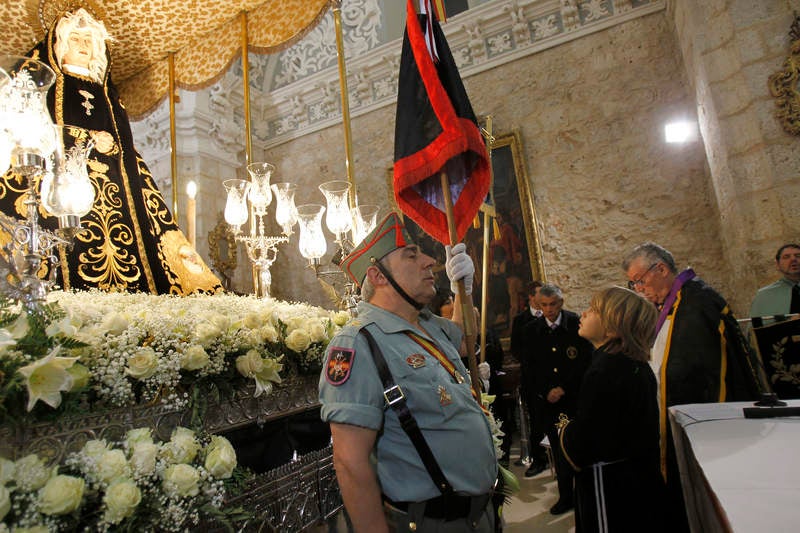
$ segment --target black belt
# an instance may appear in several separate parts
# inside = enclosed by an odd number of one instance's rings
[[[470,513],[472,499],[479,497],[464,496],[453,494],[449,494],[436,497],[425,501],[425,507],[424,516],[434,519],[440,519],[444,521],[450,521],[467,518]],[[408,512],[409,502],[394,502],[383,495],[383,500],[393,507],[404,512]]]

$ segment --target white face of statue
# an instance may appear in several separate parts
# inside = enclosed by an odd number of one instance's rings
[[[93,38],[91,32],[76,30],[69,34],[68,43],[68,49],[62,60],[62,64],[88,68],[90,60],[92,59],[92,50]]]

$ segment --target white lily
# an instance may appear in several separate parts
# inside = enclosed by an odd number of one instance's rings
[[[67,370],[79,359],[75,357],[57,357],[58,347],[55,347],[47,356],[17,370],[25,377],[29,396],[27,410],[31,411],[37,401],[41,400],[56,409],[61,403],[61,392],[70,390],[73,385],[73,377]]]

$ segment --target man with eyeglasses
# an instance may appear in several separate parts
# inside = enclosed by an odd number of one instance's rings
[[[652,242],[646,242],[635,247],[625,258],[622,265],[628,279],[628,287],[640,293],[657,306],[660,312],[657,324],[657,336],[650,363],[659,384],[658,397],[660,412],[662,472],[666,476],[670,524],[667,530],[672,532],[689,531],[674,446],[667,418],[667,408],[674,405],[756,399],[759,390],[754,372],[756,366],[738,325],[723,297],[696,276],[690,267],[678,273],[673,256],[668,250]]]

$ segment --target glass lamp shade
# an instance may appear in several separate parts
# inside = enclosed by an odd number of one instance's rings
[[[352,231],[353,235],[353,243],[358,244],[374,229],[377,223],[377,215],[380,208],[376,205],[363,205],[355,207],[352,211],[353,225]]]
[[[249,199],[257,214],[262,216],[266,213],[266,209],[272,199],[272,193],[270,187],[270,178],[275,168],[272,164],[263,162],[248,164],[247,169],[251,177],[251,186],[249,192]]]
[[[55,79],[55,74],[47,65],[27,57],[17,56],[0,56],[0,67],[10,76],[10,81],[0,88],[0,129],[5,129],[9,134],[13,147],[13,154],[33,154],[43,157],[49,156],[57,146],[56,132],[52,128],[53,123],[46,105],[46,94]]]
[[[239,228],[247,221],[248,217],[247,195],[251,185],[249,181],[237,179],[231,179],[223,182],[223,186],[227,189],[227,197],[224,215],[226,222],[233,227],[234,232],[238,232]]]
[[[327,202],[327,207],[326,224],[329,230],[340,238],[341,234],[349,231],[352,225],[352,220],[348,202],[348,194],[350,187],[349,181],[336,180],[323,183],[319,187],[320,191],[324,194]]]
[[[88,174],[87,163],[88,156],[94,146],[94,142],[87,130],[76,126],[64,125],[66,126],[51,126],[54,130],[58,142],[52,158],[53,164],[52,171],[48,171],[42,181],[41,197],[45,209],[52,214],[60,217],[65,216],[73,216],[80,217],[86,215],[91,209],[94,203],[95,195],[95,190]],[[51,187],[47,185],[51,178]]]
[[[284,182],[273,184],[271,187],[275,194],[276,202],[275,214],[276,222],[282,227],[284,235],[291,235],[293,227],[297,221],[297,216],[295,203],[294,199],[297,187],[293,184]]]
[[[300,252],[302,256],[310,260],[317,260],[325,254],[327,250],[327,246],[321,225],[323,215],[325,211],[325,207],[317,204],[306,204],[297,207],[297,215],[300,229],[299,246]]]

